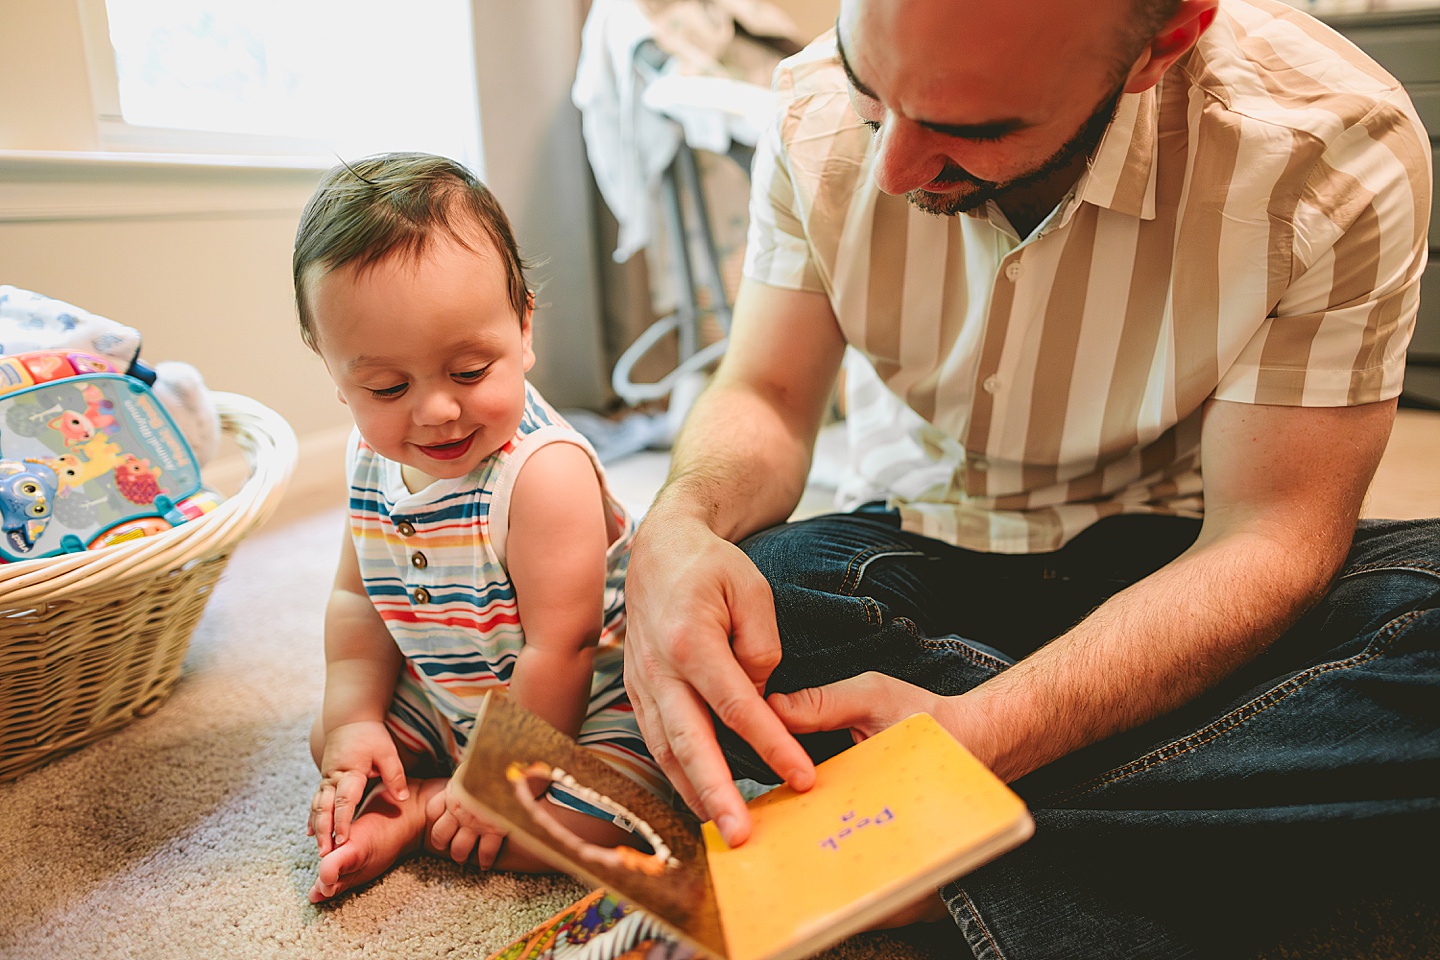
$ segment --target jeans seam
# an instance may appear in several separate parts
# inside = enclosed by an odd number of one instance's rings
[[[924,552],[908,549],[902,544],[893,544],[888,546],[867,548],[856,555],[848,564],[840,588],[841,595],[853,596],[869,564],[877,559],[889,556],[924,556]]]
[[[1433,564],[1423,561],[1412,561],[1400,564],[1389,561],[1382,561],[1353,567],[1345,571],[1338,579],[1343,580],[1362,574],[1393,571],[1398,572],[1414,572],[1427,574],[1440,578],[1440,565]]]
[[[983,945],[992,953],[995,960],[1005,960],[1005,956],[971,898],[963,887],[958,890],[957,900],[963,901],[964,908],[969,913],[984,941]],[[972,952],[976,952],[975,946],[971,945]],[[988,956],[982,960],[989,960]],[[969,942],[968,935],[965,939]]]
[[[856,598],[861,601],[866,617],[867,625],[878,627],[883,626],[883,612],[880,608],[878,603],[871,597],[866,596]]]
[[[922,646],[932,649],[942,649],[960,653],[976,665],[993,668],[997,673],[1007,669],[1009,664],[997,658],[978,650],[961,640],[948,638],[940,638],[918,637]]]
[[[1412,611],[1394,619],[1378,632],[1365,649],[1349,658],[1317,665],[1273,687],[1208,725],[1126,764],[1085,782],[1051,794],[1039,800],[1035,806],[1055,806],[1070,803],[1113,783],[1123,780],[1186,754],[1239,727],[1297,692],[1312,680],[1327,673],[1356,666],[1379,657],[1403,628],[1422,615],[1422,611]]]

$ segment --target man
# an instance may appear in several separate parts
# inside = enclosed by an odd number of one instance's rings
[[[1426,250],[1429,142],[1399,84],[1315,20],[1269,0],[842,0],[837,28],[779,70],[780,121],[756,156],[750,242],[729,353],[677,443],[671,475],[637,535],[630,573],[626,679],[646,740],[691,807],[740,844],[750,827],[733,775],[811,786],[814,762],[916,711],[928,711],[1027,800],[1038,822],[1032,841],[941,892],[976,957],[1221,955],[1254,923],[1294,920],[1298,907],[1394,873],[1396,843],[1437,834],[1440,541],[1435,523],[1361,524],[1356,519],[1392,423]],[[846,345],[869,362],[847,366],[852,442],[867,505],[854,512],[780,526],[795,506]]]

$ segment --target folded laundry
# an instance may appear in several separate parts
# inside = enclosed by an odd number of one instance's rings
[[[106,359],[115,370],[145,381],[179,428],[199,464],[207,462],[217,451],[220,432],[219,416],[199,371],[189,364],[173,360],[150,366],[140,360],[142,334],[136,329],[69,303],[10,285],[0,284],[0,355],[15,355],[45,350],[93,354]]]

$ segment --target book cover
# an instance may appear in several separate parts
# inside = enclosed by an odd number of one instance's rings
[[[746,844],[729,849],[714,828],[676,811],[503,696],[491,695],[481,710],[456,781],[471,800],[558,869],[605,888],[645,910],[673,934],[718,960],[784,960],[807,956],[869,926],[913,900],[1026,840],[1034,825],[1022,801],[929,716],[918,713],[818,766],[816,786],[803,794],[782,785],[749,803],[755,829]],[[594,847],[563,830],[532,797],[547,780],[560,781],[598,805],[623,813],[652,847],[651,853]]]

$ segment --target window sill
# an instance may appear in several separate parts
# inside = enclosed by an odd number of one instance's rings
[[[145,153],[0,150],[0,223],[93,220],[166,219],[220,216],[297,215],[322,173],[336,162],[332,156],[258,156]]]

